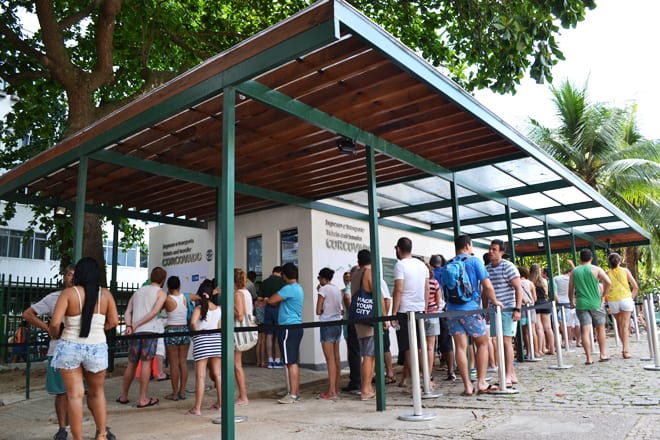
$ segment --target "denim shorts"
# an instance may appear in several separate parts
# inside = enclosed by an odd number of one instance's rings
[[[320,342],[323,343],[325,342],[338,343],[341,341],[342,333],[342,327],[338,325],[336,326],[324,326],[320,327]]]
[[[440,333],[440,325],[439,316],[434,318],[424,318],[425,334],[427,336],[438,336]]]
[[[576,310],[576,313],[581,327],[582,326],[592,325],[597,326],[604,325],[606,321],[606,313],[603,307],[598,308],[590,310]]]
[[[108,365],[108,348],[107,343],[93,344],[84,344],[76,343],[64,340],[58,342],[54,356],[51,364],[54,368],[70,370],[75,369],[82,366],[83,369],[92,373],[97,373],[106,369]]]
[[[368,336],[370,337],[360,338],[358,341],[361,356],[375,356],[375,347],[374,336]]]

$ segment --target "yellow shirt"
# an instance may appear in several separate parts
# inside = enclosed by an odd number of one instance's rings
[[[608,301],[611,302],[619,301],[631,297],[631,292],[626,271],[619,267],[612,269],[607,272],[612,282],[612,286],[608,293]]]

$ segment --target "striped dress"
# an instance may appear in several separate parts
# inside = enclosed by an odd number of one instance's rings
[[[217,333],[197,335],[193,337],[193,357],[195,361],[212,357],[222,357],[222,350],[221,333]],[[221,308],[219,306],[214,310],[208,310],[205,321],[200,319],[197,322],[197,330],[206,330],[217,329],[218,325],[221,320]]]

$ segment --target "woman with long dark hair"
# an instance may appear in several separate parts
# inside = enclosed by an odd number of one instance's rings
[[[108,349],[105,332],[117,326],[118,322],[118,314],[114,298],[108,289],[100,287],[102,274],[100,266],[93,258],[85,257],[76,264],[73,282],[73,287],[64,289],[57,301],[49,327],[50,338],[62,340],[58,343],[52,362],[53,367],[59,369],[67,392],[67,412],[70,423],[73,440],[82,440],[83,398],[85,391],[83,376],[87,384],[87,401],[97,426],[97,439],[107,439],[106,422],[107,415],[104,388],[105,374],[108,364]]]
[[[201,407],[204,393],[207,363],[210,367],[210,378],[215,382],[217,399],[210,409],[215,410],[221,410],[221,366],[222,348],[221,333],[200,334],[193,336],[193,357],[195,361],[196,380],[195,393],[195,405],[187,413],[191,415],[201,415]],[[200,299],[200,305],[196,306],[191,318],[192,331],[221,329],[221,309],[211,300],[214,290],[211,282],[203,282],[200,286],[197,293]]]

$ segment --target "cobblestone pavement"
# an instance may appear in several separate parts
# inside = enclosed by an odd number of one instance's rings
[[[463,389],[460,380],[449,382],[440,380],[447,373],[435,370],[436,390],[443,393],[441,397],[422,400],[421,415],[433,417],[430,421],[403,421],[398,417],[414,415],[412,397],[395,384],[387,386],[386,411],[376,411],[376,401],[360,401],[359,396],[344,393],[337,402],[317,400],[315,395],[326,390],[326,372],[301,369],[301,402],[290,405],[276,404],[276,395],[284,389],[284,371],[246,367],[250,400],[249,406],[236,406],[236,415],[248,417],[246,421],[235,425],[235,439],[295,439],[419,439],[440,438],[463,439],[572,439],[586,440],[631,439],[660,439],[660,372],[643,369],[654,362],[639,360],[649,355],[646,340],[631,343],[632,359],[623,360],[611,336],[608,340],[610,361],[586,366],[582,349],[564,355],[564,364],[573,366],[568,369],[552,369],[558,358],[547,356],[541,362],[517,364],[519,394],[512,395],[480,395],[472,397],[460,396]],[[214,391],[208,391],[205,396],[203,415],[199,417],[184,415],[192,404],[192,395],[185,401],[171,402],[163,398],[169,391],[169,382],[151,382],[150,395],[160,398],[160,405],[138,410],[134,405],[137,395],[137,383],[133,384],[129,398],[132,404],[122,405],[115,402],[121,386],[121,377],[117,375],[107,379],[108,422],[119,439],[197,439],[220,438],[220,425],[211,422],[219,420],[220,412],[206,409],[213,401]],[[34,389],[30,400],[16,394],[0,396],[5,405],[0,408],[0,440],[51,439],[56,430],[52,398],[40,389]],[[95,427],[91,420],[84,425],[85,438],[93,438]],[[496,372],[490,382],[496,382]]]

